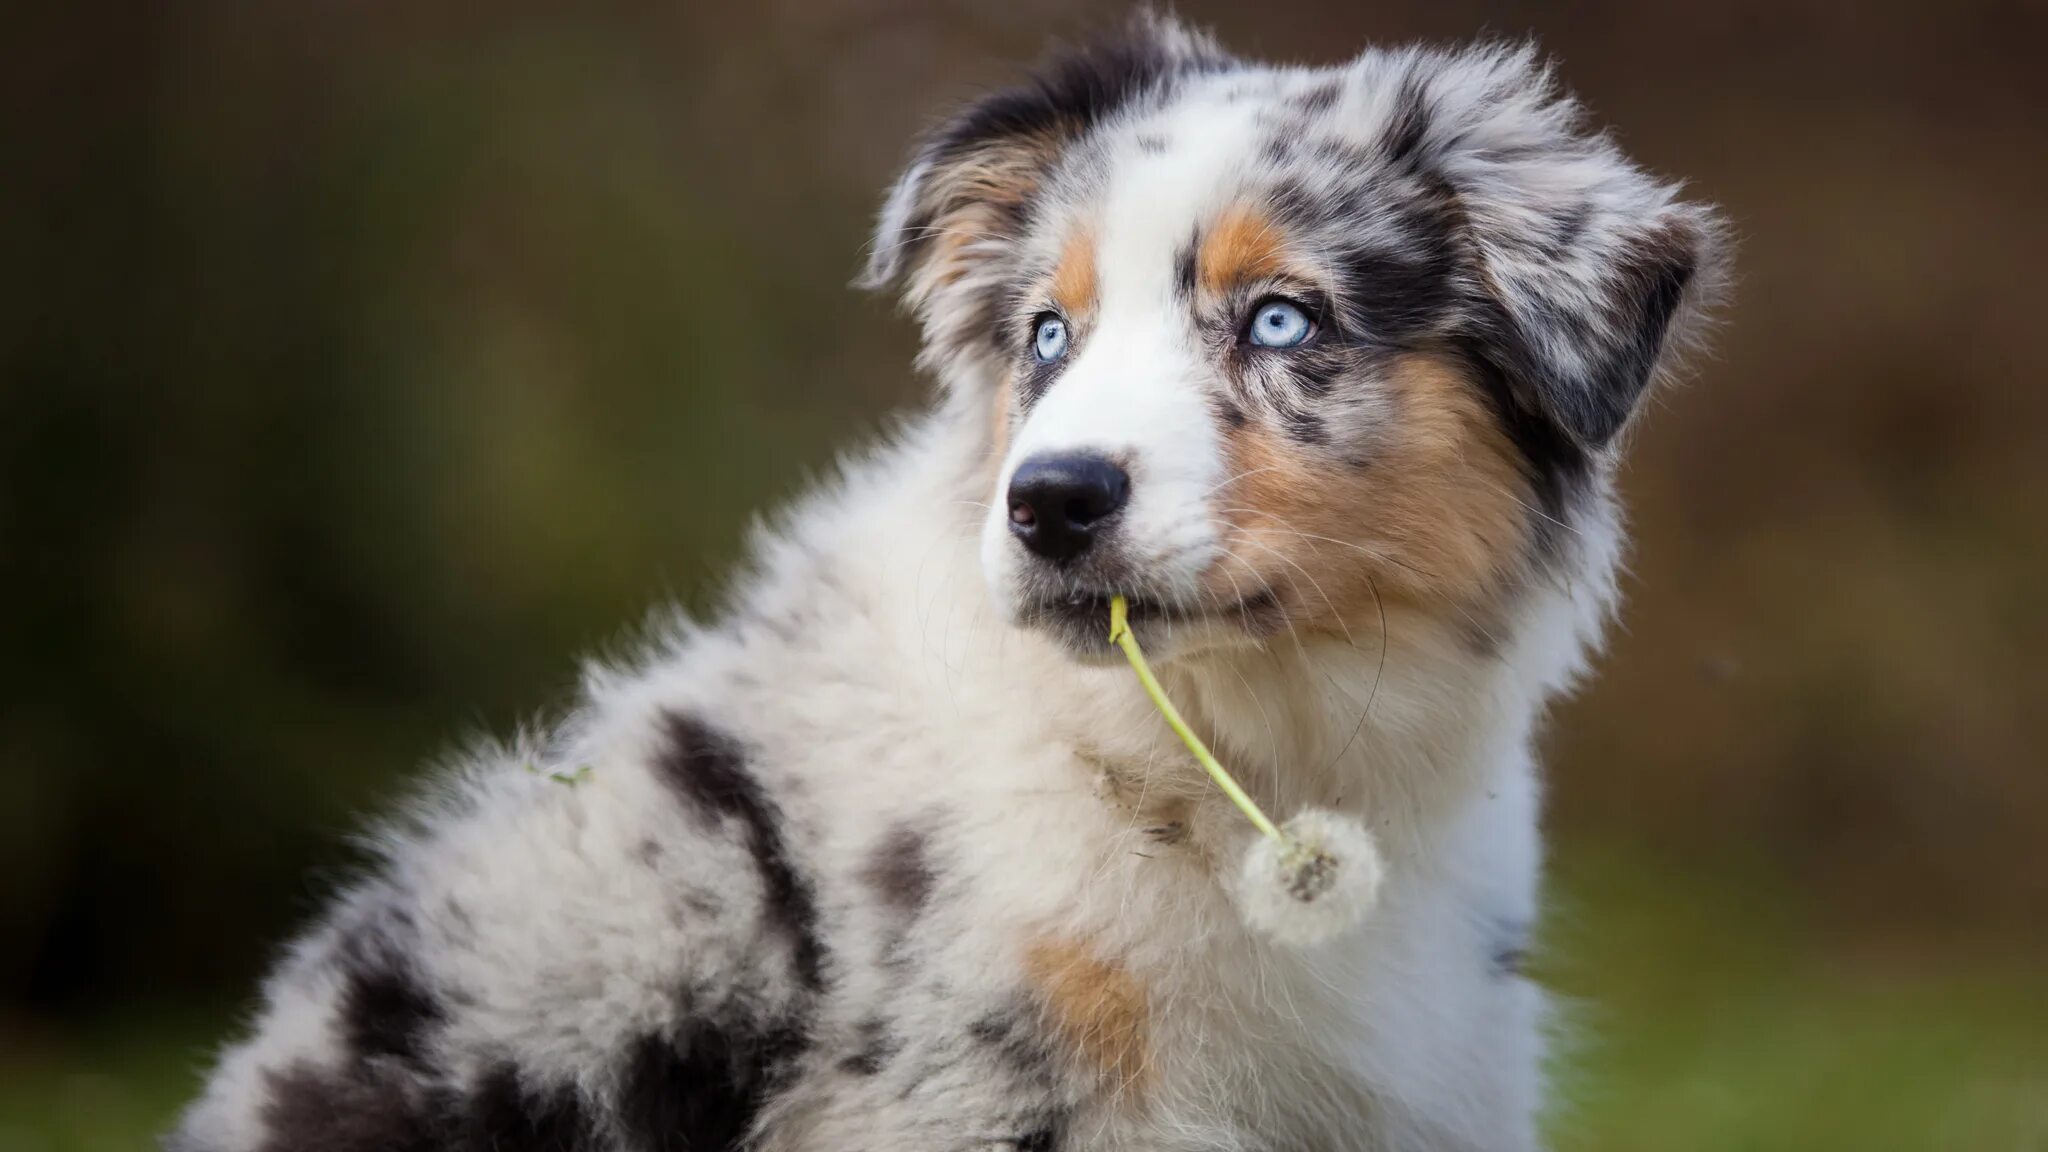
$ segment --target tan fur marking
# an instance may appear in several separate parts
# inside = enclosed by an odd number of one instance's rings
[[[1198,284],[1204,294],[1217,295],[1245,282],[1275,275],[1283,269],[1285,255],[1284,234],[1271,220],[1251,207],[1240,205],[1227,209],[1203,235],[1198,255]]]
[[[1133,1090],[1143,1087],[1150,1061],[1146,1038],[1148,1007],[1146,992],[1139,980],[1123,965],[1099,959],[1087,946],[1071,940],[1048,937],[1033,941],[1026,956],[1026,977],[1039,991],[1059,1036],[1109,1077],[1116,1090]]]
[[[1067,239],[1054,272],[1050,293],[1053,301],[1063,314],[1071,318],[1089,315],[1094,311],[1098,298],[1098,282],[1095,241],[1092,232],[1084,228],[1077,230]]]
[[[1479,626],[1506,585],[1519,578],[1530,534],[1527,507],[1534,502],[1512,447],[1478,392],[1450,361],[1417,354],[1402,359],[1376,384],[1387,395],[1389,414],[1366,463],[1335,464],[1256,420],[1226,432],[1232,483],[1223,514],[1230,527],[1226,541],[1237,560],[1239,587],[1249,575],[1282,595],[1294,625],[1346,629],[1374,620],[1380,607],[1416,607],[1445,618]],[[1220,593],[1231,586],[1219,577]]]
[[[1053,136],[1033,135],[1010,139],[985,148],[934,173],[928,199],[937,209],[931,226],[933,243],[914,279],[911,290],[913,299],[924,300],[962,280],[974,266],[973,246],[1003,232],[1005,213],[1025,203],[1036,192],[1044,168],[1059,146]]]

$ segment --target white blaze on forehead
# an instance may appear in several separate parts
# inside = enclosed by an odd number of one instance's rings
[[[1099,306],[1078,335],[1073,355],[1019,428],[1004,469],[1003,484],[1021,462],[1035,455],[1084,452],[1105,455],[1123,464],[1132,477],[1131,496],[1119,527],[1120,544],[1135,565],[1153,579],[1190,588],[1216,554],[1208,500],[1225,478],[1223,445],[1212,414],[1218,369],[1200,340],[1186,302],[1176,296],[1179,257],[1196,236],[1197,228],[1231,202],[1258,153],[1257,101],[1226,102],[1213,84],[1123,132],[1111,143],[1106,187],[1091,216]],[[991,515],[985,560],[1009,544],[1000,516]],[[1137,144],[1140,132],[1169,138],[1168,150],[1153,155]]]
[[[1257,100],[1228,103],[1213,82],[1208,91],[1198,91],[1142,123],[1140,131],[1169,140],[1167,151],[1153,155],[1131,145],[1138,133],[1129,133],[1112,169],[1104,205],[1102,247],[1098,257],[1105,313],[1119,305],[1135,309],[1172,307],[1178,253],[1195,238],[1196,229],[1229,204],[1256,160],[1260,137]]]

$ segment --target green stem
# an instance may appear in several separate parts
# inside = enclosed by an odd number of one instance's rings
[[[1261,832],[1278,842],[1287,843],[1287,837],[1281,832],[1220,763],[1191,728],[1165,693],[1151,669],[1128,622],[1128,603],[1123,595],[1112,597],[1110,608],[1110,641],[1121,648],[1155,706],[1215,783]]]

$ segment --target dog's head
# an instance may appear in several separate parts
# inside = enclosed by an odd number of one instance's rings
[[[1342,630],[1395,604],[1454,619],[1483,620],[1547,565],[1567,564],[1576,519],[1605,512],[1605,472],[1615,443],[1691,313],[1719,276],[1721,231],[1714,217],[1630,164],[1605,137],[1590,133],[1529,48],[1371,51],[1346,66],[1321,70],[1246,65],[1171,22],[1143,17],[1124,38],[1057,57],[1031,85],[976,102],[929,137],[885,204],[866,283],[899,284],[926,328],[926,359],[953,388],[986,400],[999,462],[981,543],[986,578],[1006,615],[1102,653],[1107,596],[1127,593],[1140,634],[1171,649],[1258,640],[1286,630]]]

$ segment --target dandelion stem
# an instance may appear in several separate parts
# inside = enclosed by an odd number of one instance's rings
[[[1220,763],[1191,728],[1165,693],[1151,669],[1128,622],[1128,603],[1123,595],[1112,597],[1110,608],[1110,642],[1121,648],[1155,706],[1208,774],[1238,809],[1264,834],[1279,843],[1288,844],[1290,840],[1266,815]]]

